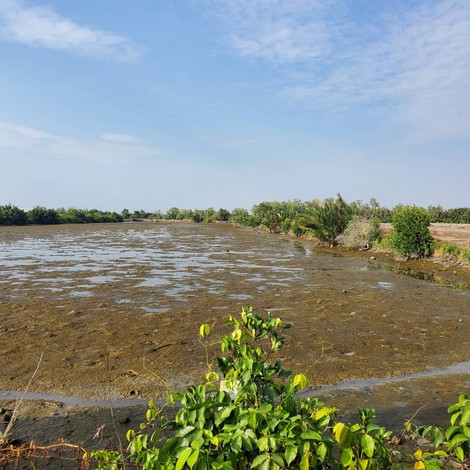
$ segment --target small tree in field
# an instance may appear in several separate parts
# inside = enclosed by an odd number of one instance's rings
[[[429,231],[430,220],[426,210],[424,208],[412,206],[407,206],[402,209],[393,215],[392,224],[393,229],[391,237],[391,242],[394,249],[399,253],[408,258],[420,258],[431,255],[433,239]]]

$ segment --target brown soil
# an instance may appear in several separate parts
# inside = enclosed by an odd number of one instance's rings
[[[198,326],[205,322],[214,323],[217,337],[226,331],[225,320],[229,313],[236,314],[242,304],[252,304],[256,312],[271,311],[296,325],[288,332],[287,345],[283,353],[288,368],[307,373],[312,388],[352,378],[399,376],[470,360],[470,293],[411,278],[403,273],[406,269],[429,274],[435,279],[470,286],[469,266],[419,261],[404,263],[395,262],[390,254],[314,248],[309,242],[298,242],[267,234],[241,230],[228,226],[200,227],[187,224],[190,233],[198,232],[201,237],[219,236],[228,243],[210,256],[222,260],[230,260],[241,252],[249,252],[253,263],[256,253],[271,247],[273,254],[287,252],[286,257],[269,265],[268,273],[281,266],[266,288],[256,288],[257,267],[243,266],[244,275],[236,275],[235,268],[209,273],[200,279],[186,299],[166,296],[162,310],[163,286],[154,285],[154,309],[141,310],[148,299],[148,289],[139,285],[135,280],[149,278],[151,269],[144,264],[129,268],[129,275],[95,285],[92,296],[65,296],[53,290],[44,290],[36,280],[19,280],[20,284],[0,283],[0,330],[2,349],[0,364],[0,390],[24,390],[42,352],[44,357],[30,391],[97,399],[165,397],[168,391],[186,386],[200,379],[207,369],[203,350],[197,339]],[[137,426],[144,414],[143,406],[120,408],[113,422],[109,409],[61,408],[60,403],[41,400],[25,402],[20,409],[20,418],[13,427],[13,437],[23,443],[33,440],[46,445],[60,438],[90,448],[117,445],[116,427],[121,434],[128,428]],[[423,421],[444,422],[447,408],[462,393],[470,392],[470,370],[464,373],[436,378],[417,378],[366,389],[321,393],[326,402],[336,404],[348,418],[357,406],[377,407],[380,421],[396,428],[420,406],[430,401],[428,408],[419,415]],[[81,291],[85,279],[97,274],[81,270],[65,274],[70,292]],[[10,229],[0,234],[13,239],[22,235]],[[469,240],[470,231],[464,236],[455,228],[452,233],[460,233],[453,240]],[[120,236],[124,224],[108,226]],[[223,288],[213,292],[213,274]],[[101,424],[106,424],[98,439],[92,439]],[[146,230],[149,224],[134,224],[135,230]],[[0,402],[6,411],[14,406],[13,402]],[[38,236],[38,229],[28,228],[30,237]],[[200,274],[194,266],[187,270],[195,276]],[[43,272],[46,281],[57,274]],[[290,270],[294,275],[283,275],[282,269]],[[217,351],[213,346],[209,351],[212,358]],[[384,271],[377,268],[388,267],[396,272]],[[50,236],[44,229],[40,236]]]
[[[454,224],[432,223],[429,228],[432,236],[438,240],[456,244],[457,245],[463,247],[468,247],[470,244],[470,224]],[[381,224],[382,230],[386,233],[391,231],[392,227],[391,223]]]

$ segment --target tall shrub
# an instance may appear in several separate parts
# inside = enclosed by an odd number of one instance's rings
[[[28,221],[27,215],[25,211],[11,204],[8,204],[0,206],[0,225],[26,225]]]
[[[311,207],[303,218],[305,227],[313,231],[314,235],[320,240],[328,243],[332,246],[336,245],[336,237],[343,233],[354,213],[354,207],[346,203],[339,193],[336,199],[325,199],[320,205]]]
[[[433,238],[429,231],[430,219],[428,213],[424,208],[413,206],[406,206],[393,214],[392,225],[393,228],[391,238],[392,247],[399,253],[408,258],[420,258],[431,255],[432,247]]]

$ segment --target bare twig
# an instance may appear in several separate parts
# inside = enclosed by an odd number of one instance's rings
[[[109,390],[109,394],[110,412],[113,427],[119,443],[119,451],[121,455],[124,469],[126,468],[124,455],[124,451],[122,441],[116,424],[115,417],[115,411],[113,405],[113,401],[111,397],[111,390]],[[112,381],[111,379],[110,364],[110,350],[106,357],[106,367],[108,379],[108,384],[110,385]],[[101,430],[101,438],[103,429],[98,428],[97,435]],[[104,429],[104,426],[100,427]]]
[[[5,430],[0,438],[0,443],[5,443],[7,440],[17,416],[16,416],[19,408],[24,400],[27,392],[34,378],[38,371],[44,355],[44,353],[41,353],[40,357],[37,364],[36,368],[29,381],[26,387],[20,400],[16,404],[11,417],[7,426]]]

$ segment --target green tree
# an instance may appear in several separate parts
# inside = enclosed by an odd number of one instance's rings
[[[209,208],[207,208],[204,212],[204,216],[203,221],[206,223],[212,223],[214,219],[215,215],[215,210],[211,207]]]
[[[236,208],[232,211],[231,218],[232,222],[240,225],[252,227],[257,227],[260,223],[258,218],[255,216],[250,214],[248,210],[240,208]]]
[[[428,213],[424,208],[413,206],[407,206],[395,212],[393,216],[392,223],[391,245],[397,252],[408,258],[419,258],[429,256],[432,251],[433,238],[429,231],[430,219]]]
[[[215,215],[215,220],[220,221],[226,222],[230,220],[231,215],[229,211],[226,209],[220,208]]]
[[[325,199],[320,205],[312,205],[304,216],[303,220],[305,227],[312,230],[316,237],[332,246],[336,246],[336,237],[343,232],[354,214],[354,207],[346,203],[339,193],[336,199]]]
[[[5,225],[26,225],[28,221],[27,215],[25,211],[11,204],[0,206],[0,224]]]
[[[204,211],[199,209],[197,209],[193,211],[192,218],[191,218],[193,222],[198,223],[199,223],[203,222],[204,218]]]
[[[177,207],[172,207],[170,208],[169,208],[165,215],[165,219],[168,220],[177,220],[178,215],[180,211]]]
[[[34,208],[27,213],[29,223],[34,224],[59,224],[60,222],[57,212],[53,209],[47,209],[44,207],[39,206],[35,206]]]

